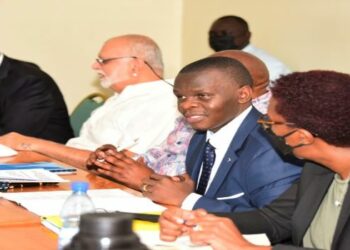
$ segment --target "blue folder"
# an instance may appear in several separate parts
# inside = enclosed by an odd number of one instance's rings
[[[33,162],[31,163],[0,163],[0,171],[3,170],[11,170],[30,169],[44,169],[57,174],[65,174],[72,173],[76,172],[76,169],[72,167],[68,167],[59,165],[55,163],[49,162]]]

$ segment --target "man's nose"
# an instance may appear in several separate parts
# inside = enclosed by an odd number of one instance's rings
[[[99,64],[97,61],[94,61],[91,66],[92,69],[97,70],[101,68],[100,62]]]
[[[198,102],[192,97],[188,97],[183,99],[182,99],[179,104],[179,107],[184,110],[187,110],[198,106]]]

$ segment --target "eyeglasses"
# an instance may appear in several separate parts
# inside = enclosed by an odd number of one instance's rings
[[[161,80],[167,84],[173,87],[173,84],[166,80],[158,74],[148,62],[138,57],[134,56],[124,56],[120,57],[106,58],[105,59],[101,58],[96,58],[96,62],[101,65],[103,65],[113,60],[125,59],[126,58],[133,59],[137,59],[143,61],[149,68],[153,73],[154,74]]]
[[[137,59],[137,57],[133,56],[125,56],[121,57],[117,57],[109,58],[102,59],[104,58],[96,58],[96,62],[100,64],[101,65],[105,64],[111,61],[116,60],[127,58]]]
[[[271,121],[267,115],[263,115],[257,122],[258,123],[261,125],[264,130],[268,130],[271,129],[272,125],[285,125],[294,127],[296,125],[293,123],[289,122],[285,122]]]

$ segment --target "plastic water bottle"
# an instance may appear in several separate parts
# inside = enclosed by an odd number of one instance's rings
[[[94,212],[95,208],[93,202],[87,194],[88,186],[88,182],[73,182],[71,186],[72,193],[66,200],[62,208],[60,215],[63,224],[59,234],[58,250],[63,250],[65,246],[69,244],[71,240],[79,230],[80,215],[91,212]]]

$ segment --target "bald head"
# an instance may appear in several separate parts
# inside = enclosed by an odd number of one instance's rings
[[[114,37],[106,41],[104,46],[108,46],[112,49],[119,50],[118,46],[119,47],[122,43],[123,49],[123,53],[126,56],[134,56],[139,58],[145,61],[150,64],[153,69],[160,75],[162,76],[163,72],[163,67],[162,55],[159,47],[152,39],[144,35],[132,34],[125,35]]]
[[[99,74],[101,86],[105,88],[110,88],[114,91],[120,93],[126,86],[157,80],[163,76],[163,65],[161,53],[157,44],[151,38],[141,35],[130,34],[112,38],[106,41],[102,47],[98,55],[98,60],[92,64],[92,68]]]
[[[251,54],[238,50],[225,50],[223,51],[217,52],[211,55],[211,57],[226,57],[230,58],[235,59],[244,65],[250,74],[252,78],[253,82],[253,99],[267,92],[267,88],[269,83],[269,73],[267,68],[265,64],[258,58]]]

